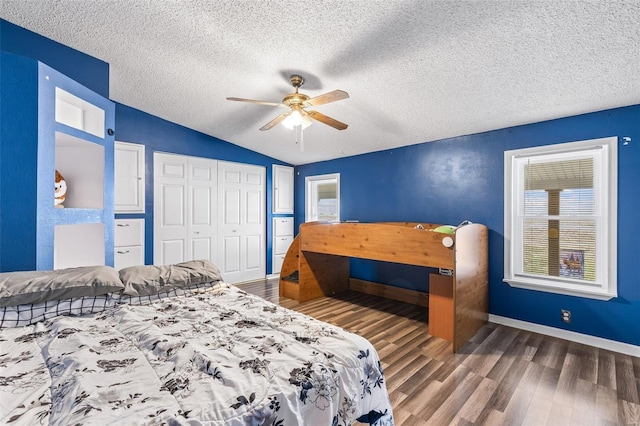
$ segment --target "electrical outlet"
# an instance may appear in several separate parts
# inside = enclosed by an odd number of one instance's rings
[[[561,312],[561,320],[566,323],[571,323],[571,311],[562,309]]]

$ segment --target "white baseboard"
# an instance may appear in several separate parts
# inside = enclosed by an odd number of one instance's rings
[[[280,274],[278,273],[276,274],[268,274],[266,277],[267,280],[274,279],[278,279],[280,278]]]
[[[640,357],[640,346],[625,343],[602,338],[543,325],[523,321],[491,314],[489,314],[489,322],[500,324],[533,332],[563,339],[604,349],[636,357]]]

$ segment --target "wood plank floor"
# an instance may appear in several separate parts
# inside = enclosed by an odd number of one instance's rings
[[[452,354],[450,343],[428,335],[427,308],[420,307],[351,291],[331,298],[326,297],[303,303],[279,297],[278,280],[238,285],[241,289],[260,296],[284,307],[304,313],[367,338],[376,347],[381,359],[397,426],[427,425],[528,425],[532,426],[640,425],[640,358],[630,356],[496,324],[488,323],[456,354]]]

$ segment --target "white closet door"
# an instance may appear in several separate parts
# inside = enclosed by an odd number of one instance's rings
[[[208,159],[188,158],[188,201],[188,259],[206,259],[217,265],[216,247],[217,243],[216,239],[217,217],[216,201],[217,197],[217,161]]]
[[[190,259],[188,251],[188,224],[187,217],[188,175],[187,158],[183,156],[155,153],[154,158],[154,265],[164,265],[182,262]]]
[[[218,169],[218,193],[220,245],[220,261],[218,265],[226,282],[237,283],[265,278],[265,235],[266,231],[265,220],[266,216],[265,209],[265,171],[264,167],[224,162],[219,162]]]

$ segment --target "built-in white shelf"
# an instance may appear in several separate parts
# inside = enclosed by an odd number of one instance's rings
[[[63,204],[65,208],[103,209],[104,203],[105,152],[104,146],[77,138],[57,131],[55,137],[55,167],[64,178],[67,185],[67,191],[66,198]]]
[[[56,86],[55,93],[55,121],[85,132],[89,133],[100,138],[104,138],[105,126],[105,111],[98,107]]]
[[[2,109],[19,111],[20,120],[3,120],[0,126],[4,138],[14,142],[1,160],[2,170],[15,169],[15,173],[4,173],[0,187],[3,194],[10,192],[19,195],[21,201],[16,208],[3,209],[0,230],[2,234],[2,270],[46,270],[89,265],[113,265],[114,235],[114,194],[113,190],[115,103],[43,63],[36,60],[2,51],[2,77],[16,89],[2,93]],[[55,175],[57,169],[67,183],[66,197],[63,203],[64,208],[55,208]]]
[[[59,269],[73,267],[101,265],[105,265],[105,228],[103,223],[85,223],[81,224],[56,225],[54,229],[54,269]]]

